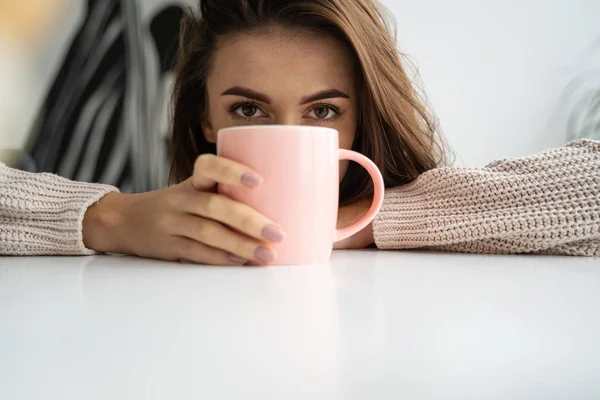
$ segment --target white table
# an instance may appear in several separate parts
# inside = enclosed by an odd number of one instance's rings
[[[123,257],[25,258],[0,258],[0,399],[303,399],[600,399],[600,259],[562,257],[488,256],[402,252],[363,251],[335,253],[329,265],[259,268],[234,268],[195,266]]]

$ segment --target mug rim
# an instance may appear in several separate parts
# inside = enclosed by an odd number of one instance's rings
[[[333,128],[327,127],[307,125],[289,125],[267,124],[261,125],[246,125],[230,127],[219,129],[218,133],[225,131],[249,130],[254,129],[309,129],[315,129],[324,131],[328,131],[331,133],[339,134],[339,131]]]

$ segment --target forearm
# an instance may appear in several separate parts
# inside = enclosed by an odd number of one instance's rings
[[[75,182],[50,174],[33,174],[11,169],[0,163],[0,255],[83,255],[94,254],[95,251],[85,246],[82,235],[84,215],[90,206],[94,204],[108,193],[118,191],[112,186]]]
[[[445,168],[428,172],[407,186],[388,190],[384,206],[373,224],[376,244],[385,249],[420,248],[424,247],[452,251],[487,253],[537,253],[594,255],[600,243],[600,142],[582,141],[532,157],[498,161],[482,169]]]

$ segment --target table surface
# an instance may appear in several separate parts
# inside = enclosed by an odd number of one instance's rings
[[[445,399],[600,399],[600,259],[587,258],[524,256],[496,256],[374,251],[335,252],[330,263],[310,266],[255,268],[197,266],[115,256],[44,258],[0,258],[0,399]]]

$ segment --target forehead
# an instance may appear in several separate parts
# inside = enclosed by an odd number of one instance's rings
[[[327,35],[314,32],[272,30],[267,32],[247,34],[238,34],[221,40],[214,58],[211,72],[209,76],[209,86],[233,86],[238,85],[249,86],[256,90],[285,91],[302,93],[333,88],[350,91],[354,90],[354,62],[350,51],[346,45]]]

